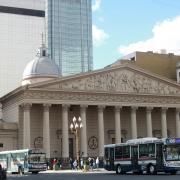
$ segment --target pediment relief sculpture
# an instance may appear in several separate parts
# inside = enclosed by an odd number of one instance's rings
[[[151,94],[173,95],[180,95],[180,89],[176,87],[173,87],[167,83],[156,80],[131,71],[125,70],[121,70],[123,71],[119,71],[109,72],[105,74],[102,74],[90,76],[82,79],[79,79],[58,84],[60,89],[75,90],[96,91],[104,91],[115,92],[130,93]]]
[[[180,88],[177,87],[179,86],[172,85],[169,83],[161,80],[157,78],[155,78],[133,71],[132,71],[125,69],[118,70],[120,69],[112,71],[98,74],[93,74],[89,76],[78,78],[68,79],[70,80],[59,82],[58,84],[47,87],[50,88],[56,88],[64,90],[70,90],[91,91],[114,92],[127,93],[146,94],[150,94],[171,95],[180,95]]]

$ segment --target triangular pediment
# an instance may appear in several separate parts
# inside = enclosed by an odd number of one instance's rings
[[[101,92],[124,93],[147,94],[170,95],[180,95],[180,86],[175,82],[157,75],[148,72],[135,66],[125,65],[120,66],[111,68],[107,68],[100,70],[73,76],[70,77],[60,78],[59,79],[30,86],[30,88],[40,88],[52,90],[61,90],[74,91]]]

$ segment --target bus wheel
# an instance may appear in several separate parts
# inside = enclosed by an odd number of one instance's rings
[[[33,171],[32,174],[38,174],[40,172],[36,171]]]
[[[154,165],[150,164],[148,168],[148,173],[152,175],[155,174],[156,174],[156,170]]]
[[[123,174],[122,169],[120,165],[117,165],[116,170],[116,174]]]

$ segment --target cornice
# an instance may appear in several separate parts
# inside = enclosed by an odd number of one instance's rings
[[[36,102],[40,102],[42,103],[46,102],[50,103],[54,103],[58,104],[58,101],[61,105],[61,102],[75,103],[80,104],[90,104],[88,105],[95,104],[101,104],[108,105],[109,107],[110,104],[115,105],[137,105],[135,104],[142,105],[142,106],[146,104],[146,106],[154,107],[155,106],[153,105],[162,107],[163,106],[169,106],[180,107],[180,97],[174,96],[169,96],[149,95],[137,95],[133,94],[111,93],[98,93],[72,92],[58,91],[54,92],[44,91],[39,91],[35,90],[37,91],[26,91],[24,95],[24,101],[32,102],[32,103]]]

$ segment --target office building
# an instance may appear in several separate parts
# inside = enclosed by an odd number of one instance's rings
[[[24,69],[27,63],[35,56],[37,52],[37,48],[41,45],[41,35],[44,31],[45,27],[45,0],[0,0],[0,97],[4,95],[18,87],[21,83],[22,75]]]
[[[60,69],[60,74],[64,76],[69,75],[85,72],[92,70],[93,66],[92,59],[92,19],[91,4],[91,0],[47,0],[46,9],[47,29],[46,27],[47,35],[47,42],[50,56],[56,63]]]

